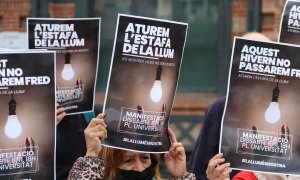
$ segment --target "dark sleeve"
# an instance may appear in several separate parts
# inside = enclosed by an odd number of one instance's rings
[[[197,179],[203,180],[207,179],[206,174],[206,169],[209,161],[212,157],[218,153],[220,133],[220,129],[225,103],[225,97],[220,98],[209,107],[204,116],[204,118],[201,132],[200,132],[191,154],[190,159],[189,167],[189,171],[195,174]]]
[[[84,134],[84,131],[87,126],[87,123],[83,114],[78,114],[72,115],[65,116],[63,120],[57,125],[57,129],[56,152],[56,179],[63,180],[67,179],[69,172],[77,158],[84,156],[86,152],[86,146]],[[95,103],[94,110],[95,116],[102,112],[102,105]]]
[[[57,126],[57,130],[56,151],[56,179],[63,180],[67,179],[69,172],[77,158],[85,155],[86,151],[86,147],[84,135],[84,129],[86,128],[87,124],[82,114],[77,114],[75,115],[69,115],[64,118]]]

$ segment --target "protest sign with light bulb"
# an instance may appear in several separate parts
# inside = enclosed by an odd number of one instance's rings
[[[260,171],[287,174],[299,174],[300,168],[295,168],[294,163],[299,161],[300,154],[299,150],[295,149],[300,143],[297,139],[300,135],[298,128],[300,123],[297,119],[300,115],[298,108],[300,105],[300,94],[297,92],[300,87],[300,75],[297,73],[300,69],[300,47],[281,43],[267,42],[259,41],[236,37],[233,46],[226,104],[223,116],[219,150],[224,153],[224,158],[231,163],[231,167],[235,169],[243,169],[253,171]],[[260,167],[256,165],[261,162],[271,162],[275,165],[270,166],[266,163],[262,163]],[[272,92],[271,101],[270,100],[270,91]]]
[[[187,24],[179,22],[144,17],[119,14],[118,18],[115,42],[114,47],[108,84],[104,105],[104,110],[106,114],[106,122],[108,126],[108,138],[102,143],[106,146],[145,152],[165,152],[169,149],[170,143],[169,138],[167,133],[168,123],[176,91],[187,28]],[[143,109],[143,113],[140,113],[140,109]]]
[[[27,18],[28,43],[30,49],[47,49],[56,51],[57,58],[56,67],[57,102],[62,108],[63,106],[67,115],[76,114],[93,111],[95,98],[97,74],[98,74],[98,67],[100,40],[100,28],[101,18]],[[78,80],[81,80],[82,84],[79,88],[76,84]]]
[[[55,87],[55,51],[7,51],[0,51],[0,107],[3,111],[0,115],[0,140],[1,144],[0,151],[0,179],[13,179],[17,177],[21,179],[33,178],[40,179],[55,179],[55,120],[56,116]]]

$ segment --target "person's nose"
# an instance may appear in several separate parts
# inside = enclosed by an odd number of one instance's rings
[[[142,162],[139,160],[137,161],[136,161],[133,169],[134,171],[143,172],[145,169]]]

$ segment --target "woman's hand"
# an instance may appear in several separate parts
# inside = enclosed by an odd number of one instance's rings
[[[186,157],[184,148],[182,144],[183,143],[177,142],[174,132],[169,128],[168,131],[171,142],[172,143],[168,153],[166,153],[164,157],[166,166],[169,171],[174,178],[179,178],[183,177],[187,175],[186,164]]]
[[[93,156],[97,157],[102,149],[101,144],[103,141],[103,140],[107,138],[107,132],[106,128],[107,126],[104,121],[105,114],[104,113],[100,113],[96,118],[93,118],[87,127],[84,132],[85,136],[87,151],[86,156]]]
[[[215,155],[209,162],[206,172],[207,176],[208,179],[213,180],[230,180],[230,179],[229,175],[232,170],[230,167],[230,163],[225,163],[224,164],[225,160],[223,157],[223,153],[218,153],[220,154]]]

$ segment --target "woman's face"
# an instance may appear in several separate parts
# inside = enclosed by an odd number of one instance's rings
[[[147,168],[150,167],[151,163],[151,158],[149,153],[141,153],[128,151],[124,151],[124,153],[122,153],[122,159],[121,163],[118,168],[125,170],[132,170],[142,172]]]

